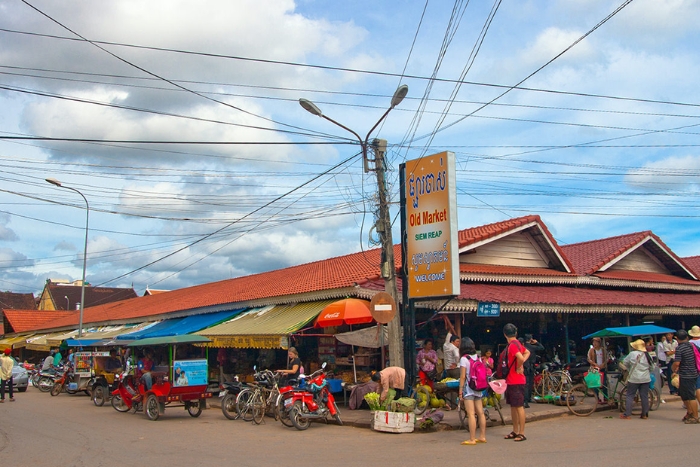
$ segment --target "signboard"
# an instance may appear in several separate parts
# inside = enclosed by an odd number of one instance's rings
[[[379,292],[374,295],[370,303],[370,313],[377,323],[382,324],[388,324],[395,316],[397,307],[394,299],[389,293],[383,292]]]
[[[479,302],[477,310],[477,317],[500,317],[500,303],[492,302]]]
[[[207,359],[196,359],[194,360],[181,360],[173,362],[173,386],[187,386],[206,385],[208,384],[207,363]]]
[[[405,195],[406,202],[405,211],[407,240],[408,294],[410,298],[425,298],[455,296],[460,294],[459,263],[455,163],[454,152],[443,152],[404,163]]]
[[[92,370],[92,362],[93,352],[74,352],[73,357],[74,367],[74,371],[77,376],[83,377],[90,378]]]

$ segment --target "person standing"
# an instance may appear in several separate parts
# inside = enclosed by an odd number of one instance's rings
[[[683,418],[684,423],[689,424],[696,424],[700,423],[698,419],[698,403],[696,399],[696,385],[698,377],[698,373],[695,352],[691,344],[688,340],[688,333],[684,330],[677,331],[678,344],[675,350],[675,355],[672,369],[673,375],[677,374],[679,377],[679,383],[678,392],[686,408],[687,413]]]
[[[700,327],[694,324],[688,333],[690,337],[690,343],[698,347],[698,350],[700,350]],[[696,399],[700,406],[700,374],[696,381]]]
[[[438,359],[436,351],[433,348],[433,339],[429,338],[424,340],[423,348],[417,353],[416,361],[419,371],[419,377],[422,385],[428,385],[433,392],[434,387],[434,383],[437,379],[437,372],[436,367]]]
[[[532,400],[532,395],[534,388],[535,365],[536,355],[545,350],[543,345],[533,338],[532,334],[525,334],[524,343],[525,347],[530,353],[530,357],[524,363],[524,372],[526,379],[525,397],[524,408],[530,408],[529,404]]]
[[[665,337],[664,347],[665,357],[666,355],[667,369],[666,373],[667,375],[667,380],[669,383],[669,391],[671,395],[678,394],[678,390],[674,386],[670,384],[672,377],[672,368],[674,361],[675,352],[678,345],[678,341],[674,338],[673,333],[667,333]]]
[[[518,442],[527,440],[524,434],[525,422],[525,413],[524,409],[526,378],[524,374],[523,364],[530,356],[530,352],[517,340],[517,328],[514,324],[508,323],[503,327],[503,333],[507,341],[506,351],[508,371],[506,378],[507,387],[506,390],[506,400],[511,407],[511,415],[513,423],[513,431],[504,438],[511,439]]]
[[[601,376],[602,381],[605,381],[605,373],[607,361],[608,359],[606,351],[602,346],[602,342],[600,337],[594,337],[592,340],[592,347],[588,350],[587,358],[590,368],[598,370]],[[604,384],[602,389],[603,395],[602,401],[599,394],[600,390],[595,387],[594,391],[600,403],[605,402],[605,398],[607,397],[605,386]]]
[[[625,413],[620,415],[621,419],[630,419],[632,408],[636,394],[639,392],[642,408],[641,419],[647,419],[649,411],[649,397],[648,393],[651,380],[651,371],[653,367],[653,363],[647,351],[645,342],[640,338],[629,344],[633,350],[624,358],[623,363],[629,371],[627,380]]]
[[[5,389],[6,383],[9,387],[9,399],[11,402],[15,400],[13,396],[13,378],[12,371],[14,364],[14,359],[10,356],[11,352],[11,349],[7,348],[4,353],[0,358],[0,403],[4,403],[5,397]]]
[[[285,381],[289,381],[290,379],[299,380],[299,376],[302,372],[302,364],[297,349],[294,347],[288,347],[288,362],[287,369],[280,369],[275,372],[287,375]]]
[[[460,375],[459,363],[460,359],[459,349],[461,344],[460,339],[448,317],[444,315],[444,321],[448,331],[443,348],[444,362],[444,366],[447,376],[455,379],[459,379]]]
[[[470,439],[462,442],[461,445],[474,445],[478,443],[486,443],[486,419],[484,414],[482,401],[483,391],[475,391],[469,386],[469,382],[475,362],[480,359],[476,352],[475,345],[472,339],[466,337],[463,342],[465,355],[460,360],[459,400],[464,406],[465,411],[468,417],[468,424]],[[480,431],[480,437],[476,439],[476,433],[477,417]]]

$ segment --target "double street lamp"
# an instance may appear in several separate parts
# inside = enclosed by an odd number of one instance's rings
[[[63,185],[61,182],[53,178],[46,178],[45,180],[49,183],[57,187],[67,189],[78,193],[84,200],[86,204],[86,214],[85,237],[83,259],[82,279],[81,286],[81,297],[79,311],[79,319],[78,338],[82,337],[83,318],[85,295],[86,262],[88,241],[89,221],[89,204],[85,196],[78,190],[72,187]]]
[[[372,171],[376,172],[378,186],[379,214],[376,229],[380,234],[382,253],[382,260],[381,271],[385,281],[385,291],[391,295],[395,303],[399,303],[396,281],[394,253],[389,206],[385,176],[385,165],[384,156],[387,144],[386,140],[376,139],[369,143],[369,136],[386,117],[393,108],[400,104],[408,92],[408,85],[402,85],[397,88],[392,98],[390,106],[369,131],[363,140],[355,131],[325,115],[314,103],[306,99],[299,99],[300,105],[307,111],[328,121],[353,134],[361,145],[365,173]],[[399,314],[397,313],[388,327],[389,335],[389,357],[392,365],[401,366],[403,361],[401,343]],[[370,169],[369,164],[368,149],[371,145],[374,151],[374,169]]]

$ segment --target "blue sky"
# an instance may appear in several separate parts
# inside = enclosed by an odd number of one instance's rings
[[[85,225],[84,201],[75,193],[45,183],[47,176],[80,190],[91,203],[87,277],[90,284],[173,289],[302,263],[370,248],[376,180],[364,172],[352,134],[304,111],[296,101],[301,97],[312,100],[330,117],[364,136],[384,112],[399,84],[409,85],[409,94],[372,135],[389,140],[389,181],[394,203],[398,200],[398,165],[403,161],[446,150],[456,152],[460,229],[529,214],[540,214],[559,242],[565,244],[646,230],[655,232],[680,256],[699,255],[698,195],[700,102],[697,19],[700,15],[700,1],[673,0],[604,1],[600,0],[471,2],[185,1],[55,2],[0,2],[0,137],[0,251],[0,290],[37,293],[47,278],[80,279]],[[58,138],[54,140],[6,139],[17,136]]]

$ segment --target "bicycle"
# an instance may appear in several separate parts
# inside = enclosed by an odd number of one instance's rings
[[[406,397],[411,398],[415,400],[415,405],[414,412],[416,415],[420,415],[424,413],[430,404],[431,396],[431,392],[424,387],[420,383],[420,379],[418,376],[416,379],[416,384],[410,388]]]
[[[269,370],[265,370],[255,374],[256,382],[250,387],[242,390],[238,395],[236,399],[236,407],[239,417],[246,421],[252,421],[256,424],[261,424],[266,413],[270,413],[277,420],[280,415],[280,410],[279,405],[280,401],[278,385],[278,376]]]
[[[599,405],[606,405],[609,410],[617,406],[622,413],[626,408],[627,382],[620,378],[620,373],[614,373],[610,372],[607,377],[616,377],[615,383],[613,387],[612,396],[609,390],[610,385],[603,384],[598,388],[589,388],[585,382],[576,385],[572,387],[567,396],[567,405],[570,412],[578,416],[587,416],[596,411]],[[656,410],[660,404],[660,397],[657,398],[658,390],[650,390],[648,393],[650,410]],[[641,413],[641,397],[636,393],[630,413],[637,414]],[[598,394],[603,394],[603,401],[600,400]]]
[[[505,425],[505,420],[502,413],[501,395],[494,392],[490,385],[485,392],[484,396],[487,401],[491,401],[488,405],[483,408],[484,415],[487,421],[498,421],[495,419],[491,418],[488,407],[492,407],[498,412],[502,425]],[[461,429],[466,429],[467,427],[466,421],[467,415],[464,406],[461,402],[458,405],[458,413]],[[489,377],[489,381],[493,381],[493,377]],[[483,397],[482,402],[483,404]]]
[[[572,379],[568,370],[560,370],[550,371],[545,368],[540,375],[540,377],[535,383],[533,391],[534,395],[539,397],[554,396],[555,400],[560,400],[564,393],[568,392],[572,387]]]

